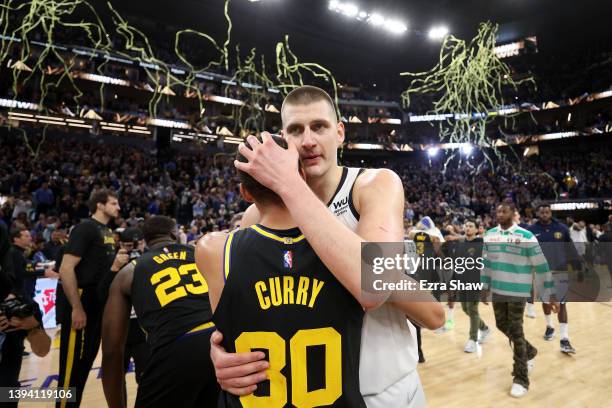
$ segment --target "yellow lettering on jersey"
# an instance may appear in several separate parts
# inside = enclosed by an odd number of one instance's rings
[[[299,278],[297,293],[294,291],[296,278],[292,276],[277,277],[270,278],[266,281],[259,281],[255,283],[254,287],[261,309],[266,310],[273,306],[299,304],[313,308],[317,298],[324,286],[324,282],[314,278],[311,285],[311,278],[303,276]]]
[[[271,305],[269,297],[263,294],[267,291],[266,284],[262,281],[258,281],[255,285],[255,289],[260,305],[260,306],[263,310],[267,310]]]
[[[270,278],[269,280],[270,292],[271,301],[273,306],[280,306],[282,303],[282,294],[281,289],[280,280],[279,276],[274,278]]]
[[[309,285],[309,279],[306,277],[302,276],[299,281],[296,299],[296,303],[299,304],[306,305],[307,303],[307,293]]]
[[[113,237],[114,236],[105,236],[104,238],[104,242],[105,246],[107,244],[115,245],[115,241]]]
[[[312,292],[309,304],[309,308],[313,308],[315,302],[317,297],[321,290],[325,282],[314,279],[313,285],[312,288]]]
[[[161,264],[169,260],[186,260],[187,256],[187,252],[186,251],[183,251],[179,252],[175,252],[167,254],[161,254],[157,256],[153,257],[153,259],[156,263]]]
[[[289,276],[284,276],[283,279],[283,304],[294,304],[294,293],[293,289],[294,285],[294,281],[293,277]]]

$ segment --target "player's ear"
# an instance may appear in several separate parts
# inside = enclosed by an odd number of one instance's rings
[[[241,195],[244,199],[246,201],[249,203],[254,203],[254,199],[252,195],[248,192],[246,188],[245,189],[242,183],[240,183],[240,191]]]
[[[337,139],[340,145],[344,142],[345,138],[345,127],[343,122],[341,121],[340,120],[337,124],[337,132],[338,136]]]

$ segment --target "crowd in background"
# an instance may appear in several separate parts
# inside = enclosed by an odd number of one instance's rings
[[[56,230],[56,237],[65,236],[69,228],[88,216],[87,200],[91,193],[102,188],[110,188],[118,193],[121,207],[121,217],[115,221],[115,227],[135,226],[151,215],[161,214],[175,217],[189,242],[207,231],[228,229],[232,216],[245,210],[248,205],[239,195],[239,186],[231,155],[208,156],[204,151],[176,152],[168,163],[160,166],[154,152],[142,148],[66,138],[46,142],[42,147],[43,153],[34,161],[22,139],[3,139],[3,154],[0,158],[0,221],[8,227],[22,226],[31,230],[36,243],[43,245],[51,240]],[[426,159],[424,155],[390,161],[361,161],[345,159],[343,164],[361,167],[390,167],[402,177],[406,194],[405,218],[409,224],[424,216],[429,216],[441,227],[460,224],[467,218],[475,218],[486,227],[492,226],[492,214],[497,203],[508,198],[516,203],[525,217],[533,217],[532,207],[539,202],[568,198],[612,198],[612,162],[609,149],[584,155],[572,153],[556,153],[522,159],[519,165],[503,164],[474,167],[470,159],[459,163],[452,161],[444,171],[444,157]]]

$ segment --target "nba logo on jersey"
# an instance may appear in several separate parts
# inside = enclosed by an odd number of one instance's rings
[[[289,269],[292,268],[292,251],[288,250],[289,251],[284,251],[283,257],[283,261],[284,267]]]

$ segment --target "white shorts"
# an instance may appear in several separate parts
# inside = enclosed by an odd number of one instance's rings
[[[426,407],[425,395],[423,389],[417,369],[390,386],[381,393],[372,395],[365,395],[364,398],[367,408],[422,408]]]

